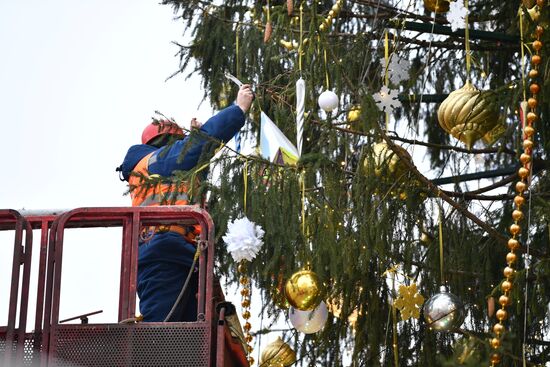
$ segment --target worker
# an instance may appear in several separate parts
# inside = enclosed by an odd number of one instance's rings
[[[208,142],[217,141],[227,142],[243,127],[245,120],[245,113],[249,110],[254,96],[249,85],[242,85],[239,90],[235,104],[224,109],[212,117],[203,125],[197,124],[196,119],[191,123],[201,131],[186,136],[180,127],[169,121],[154,122],[146,127],[142,135],[142,144],[130,147],[122,164],[117,170],[121,171],[122,179],[128,181],[133,206],[180,205],[189,205],[187,185],[158,184],[158,179],[172,177],[175,171],[190,171],[197,165]],[[191,268],[196,250],[192,231],[187,227],[176,225],[169,225],[145,228],[146,234],[140,241],[138,252],[137,288],[143,321],[150,322],[164,321],[174,305],[189,273],[196,270]],[[194,273],[185,294],[177,305],[168,321],[195,321],[197,316],[197,277]]]

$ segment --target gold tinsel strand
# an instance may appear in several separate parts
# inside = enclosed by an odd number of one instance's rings
[[[531,69],[528,76],[531,78],[530,91],[531,95],[527,102],[528,113],[526,115],[524,120],[523,137],[523,152],[520,157],[520,161],[522,165],[518,170],[519,181],[515,185],[515,189],[517,193],[514,199],[514,209],[512,216],[514,222],[509,229],[511,236],[508,242],[509,253],[505,256],[507,265],[504,269],[503,274],[505,279],[501,282],[501,288],[503,293],[498,300],[501,308],[496,311],[496,316],[498,323],[493,326],[494,337],[490,340],[490,344],[493,349],[490,359],[491,366],[495,366],[501,362],[501,355],[498,350],[500,347],[505,329],[504,322],[508,317],[507,306],[511,304],[510,294],[515,273],[514,265],[517,259],[516,251],[521,246],[517,238],[521,230],[520,222],[524,217],[522,207],[525,202],[525,192],[528,188],[532,165],[533,139],[535,132],[533,125],[538,120],[537,109],[540,87],[535,80],[539,74],[539,66],[541,63],[540,51],[542,47],[542,43],[540,39],[544,31],[541,25],[536,25],[536,39],[533,43],[533,54],[531,58]],[[543,1],[539,1],[539,6],[543,5]]]

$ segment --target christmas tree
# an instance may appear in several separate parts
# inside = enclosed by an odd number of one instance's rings
[[[264,246],[246,269],[240,269],[263,291],[265,315],[286,314],[286,300],[299,307],[288,288],[299,271],[314,273],[318,288],[310,290],[316,308],[322,300],[330,312],[322,330],[305,336],[292,329],[283,335],[297,353],[298,364],[344,366],[343,350],[351,350],[351,366],[517,366],[550,364],[550,281],[549,214],[550,179],[547,174],[548,129],[544,123],[550,107],[544,100],[550,89],[548,70],[548,13],[546,0],[450,2],[446,0],[402,1],[393,0],[247,1],[166,0],[191,36],[190,45],[180,45],[178,74],[200,73],[207,99],[220,110],[234,100],[238,89],[225,75],[226,71],[254,87],[257,99],[241,139],[258,145],[259,154],[217,154],[214,160],[219,169],[201,187],[209,192],[208,209],[216,221],[219,249],[229,221],[244,215],[264,229]],[[267,115],[297,148],[298,157],[281,149],[277,160],[262,158],[260,121]],[[219,272],[237,283],[234,260],[224,250],[218,251]],[[451,307],[446,317],[436,316],[442,299]]]

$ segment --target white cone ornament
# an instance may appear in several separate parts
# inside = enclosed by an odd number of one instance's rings
[[[440,287],[440,292],[431,297],[423,306],[423,312],[424,318],[429,328],[436,331],[450,331],[461,326],[465,318],[464,305],[457,296],[449,292],[445,286]]]
[[[338,107],[339,101],[338,96],[332,91],[326,90],[319,96],[318,101],[319,107],[323,109],[323,110],[327,112],[331,112],[332,111]]]
[[[325,302],[321,301],[319,305],[315,309],[311,311],[302,311],[290,306],[289,313],[289,318],[291,323],[295,329],[306,334],[310,334],[315,333],[322,329],[326,322],[328,317],[328,311]]]

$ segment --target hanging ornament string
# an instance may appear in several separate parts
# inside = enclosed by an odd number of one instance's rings
[[[391,306],[392,310],[393,336],[393,342],[392,344],[395,367],[399,367],[398,341],[397,328],[397,310],[394,303],[392,303]],[[396,271],[395,271],[391,274],[393,275],[392,280],[392,286],[395,294],[396,291],[395,288],[395,281]]]
[[[441,286],[445,285],[444,267],[443,244],[443,232],[442,228],[443,216],[442,211],[443,211],[442,207],[442,203],[440,203],[439,206],[439,246],[440,268]]]
[[[518,170],[519,179],[515,186],[516,195],[514,198],[514,203],[515,207],[512,213],[512,218],[514,222],[509,228],[511,236],[507,244],[509,251],[506,257],[506,261],[507,265],[504,269],[503,274],[505,278],[500,285],[503,294],[499,297],[499,303],[502,309],[497,310],[496,315],[498,323],[493,326],[494,336],[489,343],[494,350],[491,356],[491,366],[495,366],[501,362],[501,354],[499,350],[505,329],[504,322],[508,317],[507,306],[512,304],[510,293],[513,285],[513,281],[516,271],[514,267],[517,260],[517,256],[516,252],[520,247],[520,243],[518,239],[521,229],[520,223],[524,217],[522,207],[525,203],[525,196],[530,183],[530,178],[532,175],[531,165],[534,142],[534,136],[536,131],[533,125],[539,118],[537,113],[538,99],[538,94],[540,91],[540,87],[536,80],[539,76],[539,70],[542,59],[540,53],[542,46],[541,37],[544,32],[543,28],[540,24],[536,24],[535,31],[535,40],[532,47],[534,51],[531,57],[531,69],[528,74],[530,79],[532,79],[529,89],[531,95],[527,102],[527,106],[529,110],[525,117],[522,138],[523,136],[523,152],[520,156],[520,161],[522,165]],[[544,6],[544,2],[540,1],[538,7]],[[528,194],[530,198],[530,190]]]
[[[522,83],[522,87],[523,101],[526,101],[526,87],[525,66],[525,57],[524,46],[525,48],[524,39],[523,18],[523,11],[520,10],[519,15],[520,37],[520,42],[521,48],[520,46],[521,60],[521,65]]]
[[[464,5],[466,10],[465,17],[465,45],[466,59],[466,63],[467,81],[470,81],[471,59],[470,47],[469,30],[469,19],[468,0],[464,0]]]
[[[385,69],[384,84],[387,88],[389,81],[388,75],[389,55],[389,41],[388,32],[389,31],[385,30],[384,43],[384,51]],[[385,113],[385,132],[387,133],[389,130],[389,113],[387,110]]]

